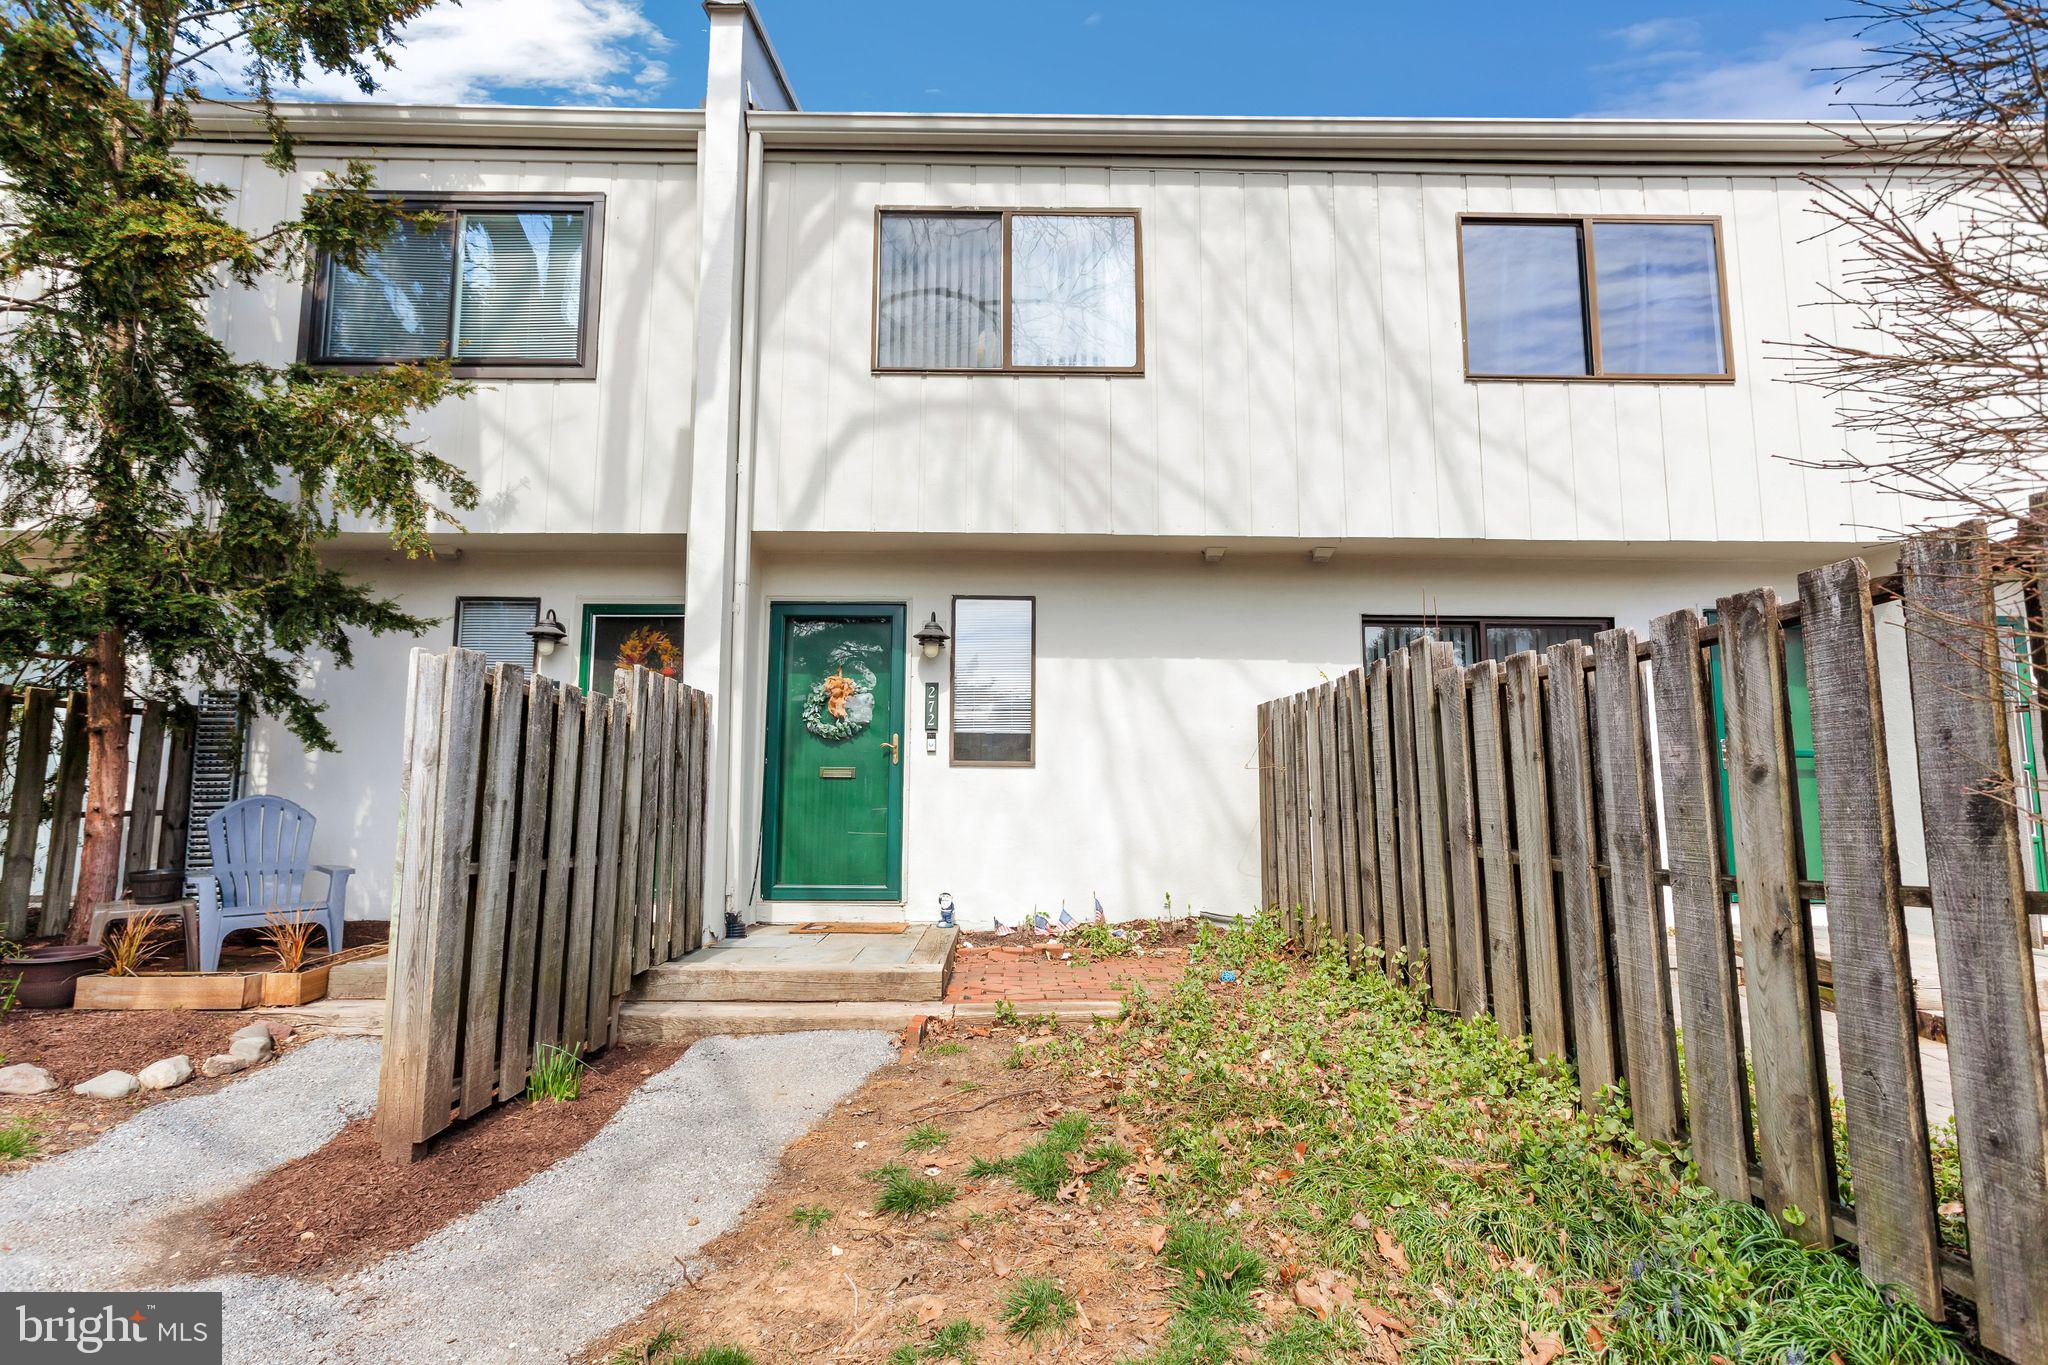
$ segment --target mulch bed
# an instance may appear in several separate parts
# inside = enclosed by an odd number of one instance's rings
[[[202,1224],[213,1235],[195,1267],[189,1242],[178,1260],[180,1279],[226,1270],[311,1276],[354,1269],[412,1244],[584,1146],[645,1078],[669,1066],[684,1050],[681,1045],[612,1048],[591,1060],[578,1100],[566,1103],[513,1101],[453,1129],[434,1142],[423,1159],[408,1165],[389,1163],[380,1154],[369,1119],[349,1123],[329,1144],[212,1203],[182,1225],[194,1231]]]

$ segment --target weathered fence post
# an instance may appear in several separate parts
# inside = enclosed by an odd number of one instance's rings
[[[1821,841],[1837,1025],[1861,1265],[1873,1281],[1903,1287],[1928,1317],[1944,1316],[1927,1126],[1919,1059],[1913,979],[1900,894],[1897,843],[1867,570],[1853,558],[1800,576],[1802,620],[1810,694],[1825,701],[1813,709]]]
[[[2048,1361],[2048,1091],[2014,810],[2009,800],[2010,755],[1999,683],[2002,673],[1983,525],[1969,522],[1955,531],[1918,538],[1904,552],[1908,652],[1920,764],[1920,788],[1970,1243],[1982,1333],[1986,1346],[2022,1362]]]

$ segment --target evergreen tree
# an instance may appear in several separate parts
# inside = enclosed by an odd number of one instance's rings
[[[0,664],[45,663],[86,691],[89,759],[82,865],[67,937],[82,941],[90,907],[116,890],[129,766],[127,703],[140,695],[176,701],[197,688],[240,690],[314,748],[333,747],[317,706],[298,690],[310,655],[349,665],[351,630],[415,632],[428,624],[321,562],[321,547],[349,516],[383,526],[408,556],[427,552],[427,529],[476,499],[468,479],[405,435],[409,416],[460,389],[440,363],[345,375],[253,363],[232,354],[207,328],[206,303],[218,291],[308,269],[319,252],[355,267],[403,220],[434,222],[374,194],[371,170],[359,162],[322,179],[289,222],[249,232],[231,221],[229,188],[201,180],[177,150],[201,105],[228,100],[263,117],[271,167],[289,170],[294,148],[271,97],[317,71],[343,73],[367,94],[393,58],[401,26],[433,0],[9,0],[0,9],[0,529]]]

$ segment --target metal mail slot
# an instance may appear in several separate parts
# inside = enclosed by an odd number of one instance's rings
[[[819,767],[818,774],[820,779],[833,780],[851,780],[857,775],[854,767]]]

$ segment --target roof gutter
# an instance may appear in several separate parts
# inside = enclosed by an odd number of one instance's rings
[[[759,111],[751,119],[770,151],[926,151],[1267,156],[1297,158],[1609,162],[1811,163],[1853,157],[1846,151],[1849,135],[1925,136],[1930,124],[1830,125],[1782,121],[1720,120],[1285,118],[778,112]]]
[[[295,103],[275,106],[301,145],[486,147],[494,149],[551,148],[582,150],[667,150],[693,154],[705,120],[700,109],[631,109],[611,107],[503,106],[445,106],[360,103]],[[257,114],[204,105],[195,112],[191,142],[264,144],[270,135]]]

